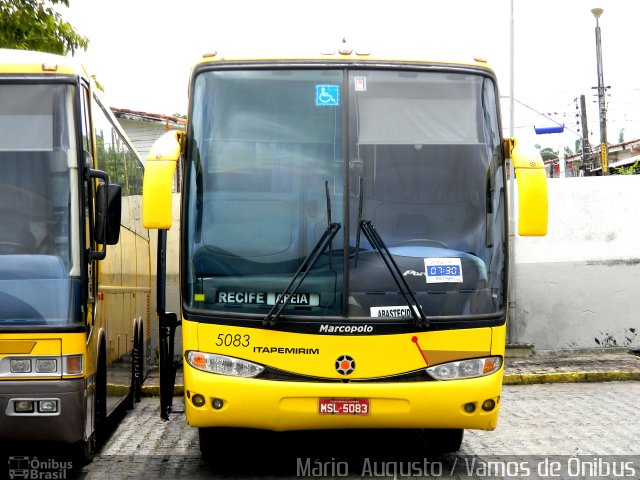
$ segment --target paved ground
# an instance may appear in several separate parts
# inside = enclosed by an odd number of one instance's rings
[[[496,468],[509,468],[505,475],[489,475],[490,478],[525,478],[526,468],[533,470],[546,463],[565,472],[561,478],[640,478],[640,401],[640,381],[623,382],[565,383],[505,386],[499,425],[494,432],[467,431],[460,454],[425,458],[424,451],[410,432],[326,432],[279,434],[240,439],[231,450],[225,449],[224,457],[216,458],[216,450],[203,459],[199,451],[197,431],[187,426],[183,414],[176,412],[168,423],[158,418],[158,398],[147,397],[124,417],[120,425],[90,465],[83,469],[81,476],[87,479],[118,478],[294,478],[298,475],[318,478],[348,476],[352,478],[393,476],[392,468],[398,469],[395,477],[422,477],[425,472],[441,478],[486,478],[480,465],[492,465]],[[614,475],[611,469],[607,475],[570,475],[570,473],[602,473],[615,466],[622,475]],[[176,398],[176,410],[180,410],[181,398]],[[533,478],[552,478],[541,475]]]

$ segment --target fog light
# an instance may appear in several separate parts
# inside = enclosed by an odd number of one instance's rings
[[[30,359],[10,359],[10,373],[31,373],[31,363]]]
[[[32,401],[23,400],[19,400],[14,402],[14,409],[15,413],[33,413],[34,411],[34,406]]]
[[[57,413],[58,409],[56,400],[42,400],[38,402],[38,412],[41,413]]]
[[[483,402],[482,407],[483,410],[488,412],[494,409],[496,404],[494,400],[492,399],[488,399]]]
[[[469,413],[473,413],[475,411],[476,407],[475,403],[470,402],[470,403],[465,404],[464,407],[465,412]]]
[[[200,394],[194,394],[192,398],[192,403],[197,407],[202,407],[205,403],[205,397]]]
[[[215,398],[214,400],[213,398],[212,404],[213,408],[218,410],[222,408],[223,406],[223,402],[221,399],[217,398]]]
[[[36,372],[41,373],[55,373],[57,370],[57,361],[54,359],[36,359],[35,368],[36,368]]]

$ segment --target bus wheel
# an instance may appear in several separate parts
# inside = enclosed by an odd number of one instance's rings
[[[421,431],[422,441],[429,452],[438,454],[455,452],[459,450],[461,446],[464,434],[464,429],[426,429]]]
[[[217,461],[223,461],[228,460],[235,455],[238,446],[243,440],[246,444],[248,437],[253,439],[253,435],[249,436],[246,434],[251,430],[247,429],[228,427],[211,427],[205,428],[201,427],[198,429],[200,449],[202,456],[214,453]]]
[[[142,325],[139,326],[138,333],[138,341],[137,343],[138,347],[135,352],[134,360],[135,383],[134,388],[134,403],[140,403],[142,395],[142,387],[144,372],[145,345]]]
[[[135,403],[139,402],[141,397],[142,357],[141,342],[138,328],[137,327],[134,336],[134,344],[131,355],[131,380],[129,393],[124,404],[126,409],[132,409]]]
[[[206,428],[202,427],[198,429],[199,443],[201,454],[204,456],[213,449],[213,446],[215,434],[215,428]]]

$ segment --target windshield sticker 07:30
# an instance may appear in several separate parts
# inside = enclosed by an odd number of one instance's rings
[[[461,258],[424,258],[426,277],[426,283],[463,283],[463,273],[462,271]]]

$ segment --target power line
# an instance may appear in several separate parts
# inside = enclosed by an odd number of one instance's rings
[[[551,117],[522,102],[517,99],[514,98],[514,101],[527,108],[539,115],[557,124],[558,125],[563,125],[565,129],[574,134],[579,136],[579,134],[575,131],[570,128],[566,127],[566,125],[561,123],[557,121]],[[507,96],[501,96],[501,98],[510,98]]]

